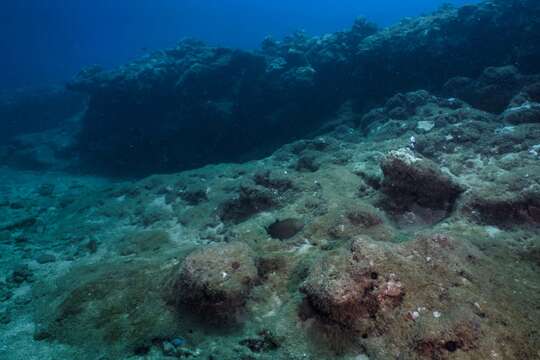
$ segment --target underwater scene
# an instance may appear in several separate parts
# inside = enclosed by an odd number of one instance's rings
[[[442,4],[436,1],[275,1],[209,1],[190,1],[120,1],[154,22],[147,28],[120,6],[100,19],[94,16],[110,1],[15,1],[18,12],[2,14],[4,42],[0,82],[0,360],[113,360],[117,359],[272,360],[540,360],[540,0],[490,0]],[[148,49],[127,51],[147,31]],[[126,42],[109,30],[120,23],[124,26]],[[16,37],[34,30],[34,47]],[[92,38],[103,45],[92,54],[85,45]],[[56,45],[46,43],[50,34],[65,35]],[[77,25],[82,16],[91,19],[83,32]],[[71,22],[57,21],[61,10]],[[314,32],[297,30],[306,23]],[[180,22],[174,14],[185,12]]]

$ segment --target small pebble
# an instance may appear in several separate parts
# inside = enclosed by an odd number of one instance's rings
[[[176,338],[172,340],[171,339],[171,344],[176,347],[180,347],[185,345],[188,342],[185,339],[181,338]]]
[[[43,264],[55,262],[56,261],[56,257],[54,255],[50,254],[42,254],[37,257],[36,260],[39,264]]]
[[[5,325],[10,323],[11,321],[11,317],[9,313],[5,312],[0,312],[0,324]]]
[[[167,356],[176,356],[177,352],[175,346],[169,342],[168,341],[164,341],[162,344],[162,346],[163,354]]]

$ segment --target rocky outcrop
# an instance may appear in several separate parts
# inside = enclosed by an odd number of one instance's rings
[[[515,66],[503,66],[501,67],[490,67],[486,68],[478,79],[473,79],[461,76],[452,78],[445,83],[443,91],[447,96],[455,97],[465,101],[477,108],[486,111],[499,114],[503,112],[510,104],[514,107],[527,101],[531,101],[531,93],[533,98],[537,98],[537,89],[540,78],[536,75],[522,75]]]
[[[523,72],[539,71],[540,50],[534,44],[538,43],[540,4],[531,0],[508,1],[498,0],[458,8],[446,7],[431,15],[408,20],[378,32],[372,25],[359,19],[350,30],[314,38],[298,33],[281,41],[265,40],[260,51],[252,52],[208,47],[199,42],[183,41],[175,48],[158,52],[111,71],[92,68],[84,70],[69,84],[70,88],[90,95],[90,102],[77,147],[82,159],[95,168],[107,173],[140,174],[187,169],[214,162],[235,161],[266,153],[296,137],[317,129],[348,100],[352,100],[355,109],[365,109],[398,91],[422,88],[437,90],[450,78],[457,76],[476,76],[486,67],[516,63]]]
[[[467,199],[465,209],[471,213],[472,217],[482,223],[501,226],[521,226],[524,224],[540,224],[540,187],[537,185],[518,191],[512,192],[508,191],[504,192],[491,190],[484,190],[478,193],[472,195]]]

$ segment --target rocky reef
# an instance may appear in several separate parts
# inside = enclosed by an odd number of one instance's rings
[[[266,39],[260,53],[212,48],[190,40],[112,71],[85,69],[69,87],[90,93],[88,110],[67,135],[53,137],[67,127],[28,135],[27,155],[38,144],[65,144],[57,148],[82,156],[79,163],[110,174],[134,174],[204,166],[130,181],[54,171],[28,172],[0,166],[0,359],[152,359],[415,360],[540,359],[540,83],[540,69],[536,69],[539,4],[533,1],[488,1],[458,9],[446,7],[432,15],[408,20],[382,31],[359,19],[352,30],[315,39],[299,33],[280,42]],[[50,169],[73,169],[52,157]],[[253,157],[259,158],[241,163],[206,163]],[[502,33],[496,42],[491,32]]]
[[[432,15],[406,20],[382,31],[363,19],[357,20],[350,30],[313,38],[299,32],[280,41],[267,38],[259,51],[249,52],[224,48],[214,48],[193,40],[182,41],[174,48],[154,53],[114,70],[104,71],[98,67],[92,67],[80,72],[69,84],[69,88],[89,95],[90,100],[76,147],[85,164],[105,174],[138,175],[182,170],[219,162],[242,161],[267,155],[282,145],[319,129],[345,107],[351,106],[358,111],[366,110],[399,91],[422,89],[437,91],[444,89],[454,92],[481,91],[485,94],[500,97],[519,84],[521,79],[509,79],[502,89],[489,87],[490,75],[488,70],[477,85],[467,83],[464,77],[477,77],[487,66],[517,65],[523,73],[539,72],[540,53],[536,45],[540,40],[540,5],[534,0],[496,0],[458,8],[444,7]],[[481,109],[491,111],[500,110],[500,104],[479,104]],[[449,79],[456,76],[463,77],[445,84]]]
[[[156,175],[138,181],[116,182],[85,177],[44,182],[42,177],[17,179],[17,186],[3,189],[0,211],[1,280],[0,285],[0,356],[7,359],[38,355],[44,358],[65,359],[144,358],[247,359],[539,359],[540,285],[539,281],[540,171],[540,123],[533,113],[524,121],[509,121],[508,114],[524,104],[536,108],[536,76],[523,76],[508,66],[486,69],[484,73],[509,74],[525,79],[509,93],[498,114],[483,111],[458,98],[437,96],[425,90],[399,93],[364,114],[349,114],[349,121],[324,134],[285,145],[266,158],[241,164],[219,164],[169,175]],[[505,86],[507,75],[491,80],[494,86]],[[484,75],[467,86],[483,87]],[[468,101],[479,104],[484,95]]]

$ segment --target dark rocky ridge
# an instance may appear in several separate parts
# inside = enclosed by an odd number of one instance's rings
[[[532,0],[495,0],[458,8],[445,7],[431,15],[403,21],[388,29],[377,31],[374,26],[359,19],[350,30],[314,38],[298,33],[279,42],[267,38],[258,52],[208,47],[197,41],[183,41],[175,48],[158,52],[111,71],[92,68],[82,71],[69,85],[70,89],[90,94],[90,102],[76,148],[85,162],[96,170],[108,173],[138,175],[187,169],[214,162],[237,161],[260,156],[297,137],[304,136],[317,129],[348,101],[360,112],[396,92],[421,88],[433,91],[440,90],[447,80],[456,76],[477,77],[485,67],[515,64],[523,73],[540,72],[540,4]]]

